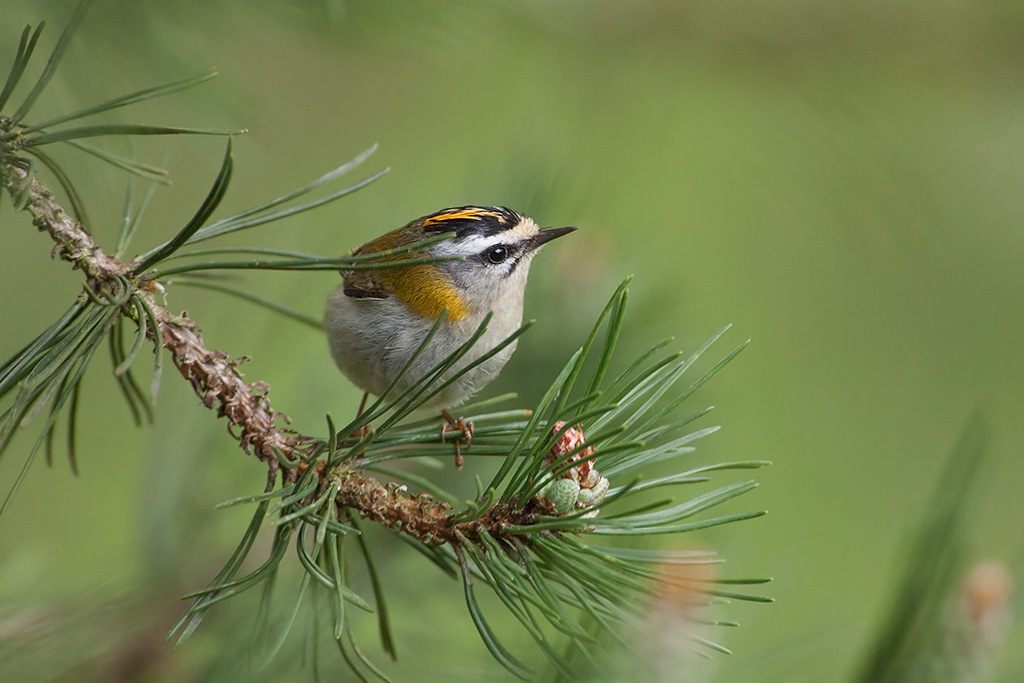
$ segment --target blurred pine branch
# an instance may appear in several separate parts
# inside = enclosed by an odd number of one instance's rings
[[[967,528],[979,492],[978,479],[983,468],[991,429],[980,410],[969,420],[949,458],[920,525],[912,537],[902,580],[891,603],[890,612],[856,683],[979,683],[990,680],[1011,622],[1009,602],[1014,587],[1008,571],[1001,563],[968,563],[971,552]]]

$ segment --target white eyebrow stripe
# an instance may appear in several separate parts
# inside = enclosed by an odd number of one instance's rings
[[[490,247],[499,244],[503,244],[508,242],[508,236],[504,233],[500,233],[492,236],[478,236],[472,237],[456,242],[451,245],[455,252],[462,255],[466,255],[477,254]]]
[[[464,239],[443,242],[435,247],[435,253],[442,256],[470,256],[478,254],[490,247],[499,244],[515,245],[533,237],[540,231],[533,219],[525,218],[514,227],[495,235],[483,236],[483,235],[468,237]]]
[[[446,256],[454,255],[461,256],[471,256],[481,253],[488,248],[500,244],[513,244],[520,240],[510,239],[508,233],[501,233],[496,235],[472,237],[459,241],[444,242],[435,247],[435,254]]]
[[[496,244],[502,243],[502,235],[487,237],[474,237],[459,241],[446,241],[439,244],[434,247],[434,253],[440,256],[462,256],[466,257],[475,255],[487,248]]]

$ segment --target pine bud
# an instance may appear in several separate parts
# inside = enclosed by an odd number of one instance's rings
[[[584,508],[597,506],[602,502],[608,490],[610,484],[608,478],[598,476],[598,480],[596,484],[590,488],[583,488],[579,491],[578,500],[579,505]]]
[[[1011,621],[1010,599],[1013,593],[1013,583],[1011,575],[1003,564],[996,562],[982,562],[975,565],[962,583],[947,633],[945,653],[957,674],[949,680],[974,683],[988,680],[1010,629]]]
[[[548,485],[546,497],[553,505],[556,511],[561,514],[566,513],[574,509],[580,493],[580,488],[578,483],[571,479],[567,478],[560,478]]]
[[[1011,624],[1010,598],[1013,592],[1012,578],[1004,565],[994,562],[983,562],[975,565],[948,602],[935,646],[922,654],[907,679],[911,683],[982,683],[989,681]]]
[[[552,505],[558,514],[564,514],[578,508],[593,508],[603,500],[609,488],[609,481],[600,474],[593,462],[594,447],[585,447],[586,441],[581,425],[575,425],[562,433],[543,461],[543,467],[548,469],[545,477],[550,476],[550,469],[557,463],[567,462],[576,464],[567,470],[557,479],[547,482],[536,495],[538,502]],[[551,436],[558,434],[565,426],[565,422],[557,421],[552,427]],[[589,511],[585,516],[597,515],[597,509]]]

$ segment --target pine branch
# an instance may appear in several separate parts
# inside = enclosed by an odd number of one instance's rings
[[[113,309],[101,326],[129,317],[140,325],[133,350],[114,355],[119,369],[130,366],[143,338],[164,349],[205,406],[227,420],[230,433],[268,468],[266,492],[225,504],[258,503],[251,525],[234,555],[208,588],[193,595],[195,602],[172,632],[187,638],[212,605],[270,579],[297,529],[295,548],[309,577],[339,594],[339,600],[370,607],[344,585],[340,551],[326,551],[357,530],[347,523],[351,515],[377,522],[409,541],[448,574],[464,578],[468,606],[485,643],[499,662],[520,677],[531,675],[498,642],[483,617],[471,586],[473,577],[489,585],[559,667],[566,665],[536,622],[535,609],[580,647],[590,636],[564,609],[581,609],[607,626],[617,620],[612,609],[655,579],[660,558],[625,557],[575,541],[578,534],[629,536],[682,532],[757,517],[764,512],[735,514],[682,524],[683,520],[751,490],[754,482],[735,483],[671,507],[672,498],[601,516],[598,508],[654,487],[708,481],[692,475],[730,468],[756,468],[769,463],[757,461],[710,466],[637,486],[636,482],[612,489],[597,468],[622,476],[642,465],[691,452],[690,442],[716,430],[711,428],[664,440],[708,411],[700,411],[666,426],[653,426],[668,411],[657,402],[724,330],[686,360],[676,353],[644,370],[636,362],[601,391],[592,379],[586,396],[571,403],[567,399],[605,316],[612,316],[597,368],[604,373],[618,332],[627,294],[625,281],[612,298],[586,344],[571,358],[535,411],[508,411],[479,416],[472,454],[501,456],[504,462],[492,481],[465,510],[456,511],[445,493],[409,495],[403,487],[367,476],[364,469],[384,460],[445,452],[435,418],[407,424],[399,422],[446,385],[441,379],[482,334],[487,320],[470,341],[400,396],[389,398],[390,389],[360,417],[338,431],[329,421],[329,438],[320,439],[287,429],[288,417],[271,409],[265,382],[246,382],[226,353],[205,347],[196,320],[172,314],[157,301],[162,288],[154,271],[139,273],[139,258],[126,263],[99,248],[81,224],[69,217],[50,192],[21,167],[10,165],[3,183],[55,243],[54,252],[86,275],[86,293],[101,310]],[[274,546],[267,563],[239,580],[234,578],[266,517],[276,512]],[[708,599],[769,600],[724,590],[709,585],[689,588]],[[721,369],[742,345],[670,402],[673,408]],[[347,631],[345,614],[339,613],[336,631]],[[375,432],[368,425],[383,420]]]
[[[82,270],[91,285],[114,281],[128,271],[120,262],[106,254],[95,243],[82,224],[70,217],[54,199],[53,193],[32,177],[22,168],[12,165],[6,167],[7,176],[4,180],[5,189],[15,193],[26,195],[24,207],[32,216],[33,224],[41,231],[47,232],[55,243],[53,254],[70,263],[76,269]]]
[[[49,234],[55,243],[53,253],[84,273],[92,291],[112,291],[126,281],[132,282],[133,293],[144,299],[156,319],[159,335],[150,329],[146,334],[152,341],[158,338],[203,404],[228,422],[228,430],[245,451],[267,464],[270,481],[281,470],[283,482],[292,483],[307,468],[303,461],[313,453],[319,438],[296,433],[277,422],[289,423],[287,416],[272,409],[266,394],[270,387],[262,381],[246,382],[238,370],[239,360],[230,361],[227,353],[205,347],[199,324],[185,315],[173,315],[156,301],[157,282],[140,280],[133,275],[133,266],[105,253],[79,223],[56,202],[51,191],[18,167],[9,167],[6,188],[28,187],[24,209],[31,214],[35,227]],[[458,522],[450,505],[423,494],[412,496],[396,492],[396,488],[350,470],[328,476],[322,460],[317,468],[319,480],[312,497],[330,483],[337,484],[336,506],[354,510],[360,516],[434,545],[479,539],[482,532],[508,540],[514,536],[504,529],[531,524],[537,515],[536,508],[526,511],[507,504],[494,505],[479,519]]]
[[[227,420],[230,433],[237,439],[244,450],[267,464],[269,477],[282,469],[285,481],[294,481],[305,466],[290,467],[282,461],[293,462],[308,456],[317,440],[278,425],[278,421],[287,423],[287,416],[272,409],[266,393],[269,387],[264,381],[246,382],[238,370],[239,361],[231,361],[226,353],[205,347],[198,323],[188,317],[174,315],[156,302],[156,281],[136,281],[133,291],[147,302],[159,326],[159,336],[175,365],[205,406]],[[20,168],[10,166],[4,184],[7,189],[28,188],[24,209],[30,213],[35,226],[50,235],[55,243],[53,253],[83,272],[93,291],[113,290],[123,281],[133,279],[132,265],[105,253],[79,223],[70,217],[54,199],[52,192]],[[361,516],[391,527],[401,526],[404,531],[419,538],[454,539],[457,532],[476,535],[472,528],[480,523],[456,524],[445,503],[395,493],[374,479],[349,472],[338,482],[344,484],[337,495],[338,505],[353,509]],[[147,333],[150,339],[156,339],[152,330]]]

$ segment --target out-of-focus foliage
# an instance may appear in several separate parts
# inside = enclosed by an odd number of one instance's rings
[[[776,605],[759,611],[725,606],[720,616],[744,623],[723,640],[736,654],[713,662],[713,680],[846,681],[857,671],[891,592],[892,567],[965,417],[982,397],[994,405],[991,473],[968,535],[974,554],[1001,559],[1022,576],[1021,519],[1024,296],[1024,160],[1024,7],[1014,2],[561,2],[175,2],[98,0],[38,108],[43,118],[216,66],[218,80],[132,113],[146,120],[250,130],[236,147],[237,169],[228,214],[318,176],[376,141],[393,173],[345,204],[299,218],[265,243],[284,249],[340,255],[369,238],[437,208],[473,202],[507,204],[547,225],[580,224],[580,233],[536,260],[527,297],[528,316],[539,320],[491,392],[519,391],[528,405],[581,339],[615,282],[636,271],[624,345],[632,351],[666,334],[682,334],[688,349],[730,321],[755,343],[705,396],[728,426],[694,463],[751,457],[775,461],[756,497],[768,518],[696,541],[730,557],[730,573],[774,574]],[[128,415],[101,372],[85,378],[79,479],[63,468],[29,479],[0,529],[0,638],[22,658],[7,660],[23,680],[49,680],[65,660],[64,680],[113,679],[106,667],[135,638],[150,653],[146,633],[178,612],[160,605],[205,582],[244,523],[245,511],[210,512],[216,502],[257,489],[259,477],[185,388],[165,381],[161,418],[152,430],[123,431]],[[271,382],[274,401],[306,431],[317,431],[325,405],[336,415],[354,412],[359,396],[333,368],[320,335],[215,294],[181,288],[168,292],[169,302],[205,321],[212,346],[251,353],[247,374]],[[401,680],[482,680],[495,670],[462,608],[459,591],[402,546],[383,544],[379,562],[391,593]],[[58,315],[79,288],[78,277],[47,259],[49,244],[1,205],[0,292],[0,353],[6,358]],[[222,150],[216,141],[136,142],[138,159],[160,165],[169,149],[174,192],[156,192],[148,213],[153,247],[186,222],[217,172]],[[174,656],[152,646],[167,680],[231,680],[245,631],[227,614]],[[112,240],[123,204],[124,177],[74,150],[59,159],[77,179],[95,229]],[[328,273],[251,277],[245,285],[316,317],[337,277]],[[7,0],[4,28],[44,19],[59,27],[74,1]],[[996,680],[1019,681],[1024,640],[1016,631]],[[0,28],[0,61],[13,57],[19,34]],[[472,477],[452,474],[445,484],[472,497]],[[307,669],[269,672],[271,680],[310,680]],[[373,618],[357,626],[372,639]]]

